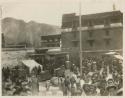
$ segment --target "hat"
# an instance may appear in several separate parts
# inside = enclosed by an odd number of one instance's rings
[[[106,89],[109,90],[111,88],[117,89],[116,88],[116,86],[113,80],[114,79],[110,79],[106,82],[108,82]]]

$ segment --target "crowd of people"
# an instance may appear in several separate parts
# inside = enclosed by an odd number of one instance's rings
[[[76,95],[82,96],[80,95],[87,96],[117,96],[122,95],[123,91],[122,90],[123,86],[123,82],[122,65],[122,61],[117,59],[112,58],[90,57],[86,57],[88,58],[84,58],[83,61],[82,75],[81,75],[79,67],[75,66],[75,64],[71,64],[71,67],[65,67],[65,72],[63,84],[63,94],[65,95],[78,96]],[[67,74],[67,71],[66,73],[67,70],[70,74]]]
[[[18,65],[11,68],[12,67],[3,67],[2,70],[2,95],[5,96],[18,96],[16,95],[21,96],[34,95],[38,93],[39,89],[38,76],[39,75],[41,70],[40,67],[36,68],[38,67],[34,67],[32,70],[32,72],[30,72],[28,68],[26,66],[22,66]]]
[[[52,72],[54,77],[55,76],[58,77],[59,81],[58,85],[64,96],[109,96],[122,96],[123,90],[123,71],[122,60],[112,58],[92,57],[84,57],[83,60],[82,65],[83,63],[82,73],[80,73],[80,69],[79,66],[76,65],[69,61],[66,61],[66,64],[60,67],[60,69],[58,73],[55,73],[55,71]],[[40,67],[38,68],[33,68],[32,72],[30,74],[29,71],[27,68],[20,68],[17,66],[13,67],[15,68],[10,68],[8,67],[4,68],[3,66],[2,71],[2,87],[3,95],[7,95],[7,92],[9,92],[8,95],[34,95],[38,93],[39,91],[39,81],[38,76],[39,76],[41,71]],[[49,82],[47,81],[45,86],[47,91],[49,91],[50,81],[51,83],[50,79]]]

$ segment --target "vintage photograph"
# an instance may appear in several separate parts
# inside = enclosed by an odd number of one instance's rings
[[[5,0],[0,0],[0,17],[1,47],[1,78],[2,96],[123,96],[123,10],[124,0]]]

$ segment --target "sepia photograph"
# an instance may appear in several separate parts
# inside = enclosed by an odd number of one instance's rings
[[[0,0],[0,21],[1,43],[1,80],[2,96],[123,96],[124,89],[123,84],[123,22],[123,12],[124,0]]]

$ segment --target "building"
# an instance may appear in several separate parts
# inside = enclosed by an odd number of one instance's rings
[[[122,53],[123,43],[123,14],[119,11],[111,11],[113,12],[108,12],[92,14],[84,15],[81,16],[81,22],[82,28],[81,26],[82,32],[82,51],[84,55],[88,55],[97,54],[103,53],[111,51],[117,51],[121,53]],[[79,16],[75,15],[75,13],[70,13],[72,14],[64,14],[62,17],[62,32],[61,36],[62,44],[62,50],[65,51],[69,51],[70,54],[71,52],[73,56],[71,57],[78,57],[79,51]]]
[[[52,48],[61,47],[61,34],[57,34],[55,35],[51,35],[41,36],[41,47],[48,48]]]
[[[36,55],[37,56],[41,54],[41,56],[39,56],[41,61],[42,59],[41,58],[43,58],[44,65],[49,64],[47,63],[52,63],[50,65],[54,64],[56,68],[57,67],[58,67],[65,64],[64,63],[64,62],[66,58],[65,56],[67,53],[66,52],[62,52],[61,49],[61,34],[55,34],[53,35],[47,35],[41,36],[41,48],[37,49],[35,56]],[[43,51],[45,52],[42,52]]]

